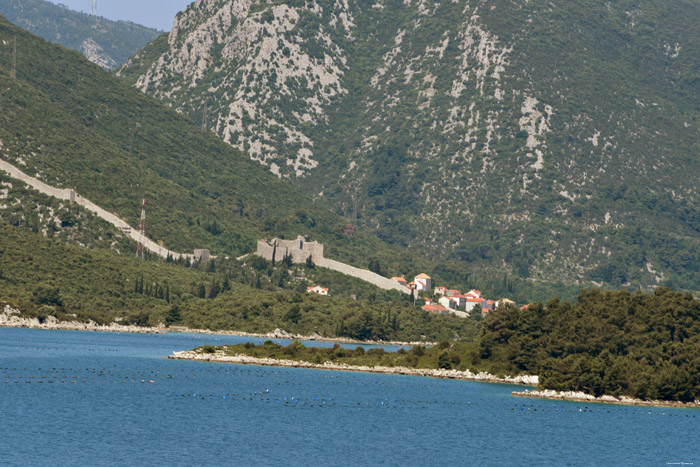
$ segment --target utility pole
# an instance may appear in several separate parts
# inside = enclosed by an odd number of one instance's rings
[[[92,0],[91,13],[92,16],[97,16],[96,1],[97,0]]]
[[[145,251],[146,249],[144,244],[145,234],[145,219],[146,199],[142,199],[142,208],[140,221],[140,225],[139,229],[140,237],[139,241],[137,245],[137,253],[136,251],[137,256],[144,260],[145,256]]]

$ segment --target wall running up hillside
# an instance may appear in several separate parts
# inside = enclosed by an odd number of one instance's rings
[[[169,256],[174,259],[188,259],[192,260],[197,259],[194,254],[177,253],[159,245],[155,242],[147,238],[141,236],[138,230],[133,228],[120,218],[98,206],[89,200],[83,197],[74,190],[70,189],[63,189],[52,187],[26,174],[14,166],[4,161],[0,160],[0,169],[6,172],[12,177],[20,180],[40,192],[59,199],[71,202],[75,202],[97,215],[99,217],[120,229],[128,236],[134,240],[142,243],[147,250],[161,257],[166,258]]]
[[[303,236],[299,236],[294,240],[284,240],[278,239],[258,241],[256,254],[268,260],[273,260],[273,254],[276,260],[281,260],[288,254],[294,263],[303,263],[310,257],[316,265],[354,277],[372,284],[377,287],[386,290],[397,290],[403,293],[410,294],[410,289],[394,281],[368,270],[362,269],[337,261],[325,258],[323,245],[315,241],[309,242]]]

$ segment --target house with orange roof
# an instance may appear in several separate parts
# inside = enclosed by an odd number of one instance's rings
[[[442,296],[438,301],[441,305],[448,309],[453,309],[451,310],[457,309],[457,301],[453,300],[453,298],[452,297]]]
[[[478,290],[470,290],[470,291],[465,294],[476,298],[483,298],[482,292]]]
[[[469,312],[475,309],[479,309],[483,308],[484,299],[468,296],[466,299],[465,308],[465,312]]]
[[[435,288],[434,293],[435,295],[439,295],[442,296],[446,294],[447,290],[447,288],[443,286],[439,286]]]
[[[422,291],[428,291],[432,288],[431,277],[426,274],[422,273],[415,276],[414,281],[416,285],[417,290]]]
[[[440,305],[423,305],[422,308],[425,311],[436,314],[449,314],[449,310],[444,307]]]
[[[391,280],[398,282],[400,285],[407,286],[407,282],[404,278],[395,276],[397,277],[392,277]]]
[[[314,293],[319,295],[328,296],[329,294],[329,290],[328,288],[324,288],[320,286],[313,286],[307,288],[307,293]]]
[[[461,294],[456,294],[458,295],[454,295],[451,297],[457,304],[457,308],[463,308],[465,307],[468,296]]]
[[[457,295],[461,295],[461,291],[456,289],[447,289],[445,295],[449,297],[451,297]]]

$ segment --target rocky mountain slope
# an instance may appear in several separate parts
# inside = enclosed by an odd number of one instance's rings
[[[117,73],[139,89],[169,104],[292,183],[297,183],[352,222],[373,228],[384,240],[427,252],[432,258],[452,258],[469,265],[472,272],[491,268],[540,281],[589,281],[646,288],[660,284],[696,289],[700,279],[700,208],[695,173],[700,172],[699,146],[700,40],[694,30],[700,18],[700,4],[687,0],[664,6],[649,0],[562,2],[495,0],[378,0],[372,3],[347,0],[336,2],[304,1],[198,0],[177,17],[171,34],[150,44]]]
[[[118,67],[145,45],[162,33],[157,30],[129,22],[121,21],[112,21],[105,18],[92,16],[68,9],[67,7],[42,0],[3,0],[0,4],[0,15],[4,15],[8,20],[21,27],[50,41],[81,52],[92,62],[106,69],[112,69]]]
[[[175,251],[190,252],[195,248],[208,248],[216,255],[238,256],[255,250],[256,241],[263,237],[307,235],[326,244],[328,256],[343,261],[362,260],[357,264],[364,267],[368,250],[380,256],[399,258],[400,254],[372,236],[357,229],[353,236],[343,235],[344,223],[341,218],[274,176],[239,152],[153,99],[128,86],[110,74],[92,65],[80,55],[25,32],[0,17],[0,157],[32,177],[57,188],[74,188],[80,194],[133,226],[139,225],[141,199],[147,199],[147,236]],[[15,212],[19,223],[28,223],[37,213],[28,207]],[[15,37],[19,57],[15,78],[11,75]]]

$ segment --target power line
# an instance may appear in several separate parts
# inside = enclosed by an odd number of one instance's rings
[[[145,251],[146,249],[144,244],[145,238],[145,219],[146,199],[142,199],[142,208],[141,215],[139,233],[140,231],[140,240],[137,245],[137,253],[136,251],[137,256],[144,260],[145,256]]]

